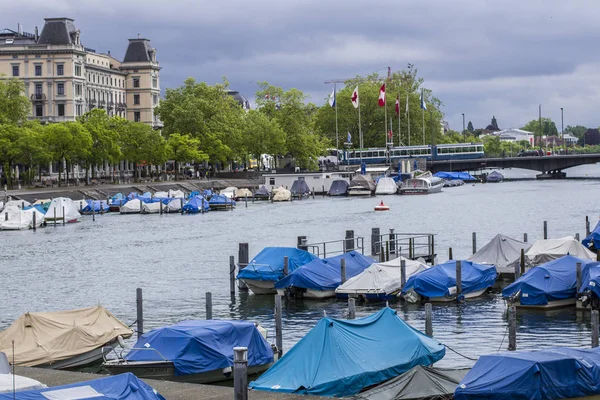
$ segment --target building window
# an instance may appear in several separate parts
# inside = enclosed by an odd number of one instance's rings
[[[157,105],[158,103],[158,95],[154,94],[153,97],[153,105]]]
[[[36,83],[35,86],[35,92],[36,96],[41,96],[43,92],[43,88],[41,83]]]
[[[64,65],[62,64],[57,64],[57,75],[59,76],[63,76],[64,74]]]
[[[64,95],[64,83],[58,83],[57,86],[57,94],[60,95]]]
[[[158,80],[155,76],[152,80],[152,87],[154,88],[158,88]]]
[[[41,105],[36,105],[36,117],[42,117],[43,115],[43,106]]]
[[[60,117],[64,117],[65,115],[65,105],[63,104],[58,104],[57,107],[57,115]]]
[[[133,99],[134,106],[135,105],[139,105],[140,103],[140,95],[138,94],[134,94]]]
[[[77,96],[81,96],[82,94],[82,85],[80,84],[76,84],[75,87],[75,95]]]
[[[140,86],[140,79],[138,78],[133,78],[133,87],[135,88],[139,88]]]
[[[81,76],[81,65],[75,65],[75,75],[77,76]]]
[[[19,75],[19,65],[13,65],[12,68],[12,76],[14,77],[18,77]]]
[[[134,112],[134,122],[140,122],[141,120],[141,113],[139,111],[135,111],[137,112]]]
[[[113,86],[113,79],[111,76],[110,81],[110,85]]]
[[[273,177],[268,178],[270,179],[270,183],[268,183],[272,186],[276,185],[275,184],[275,178]]]
[[[41,76],[42,74],[42,66],[40,65],[35,65],[35,76]]]

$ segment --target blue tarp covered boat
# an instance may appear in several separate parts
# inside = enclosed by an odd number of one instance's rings
[[[598,223],[591,233],[581,242],[584,246],[592,251],[596,252],[596,251],[600,250],[600,222],[598,222]]]
[[[117,208],[125,204],[130,198],[129,198],[125,196],[121,193],[117,193],[109,199],[109,205],[112,207]]]
[[[472,181],[476,181],[477,179],[468,173],[466,172],[438,172],[433,175],[433,176],[446,180],[455,180]]]
[[[454,396],[454,400],[486,399],[491,400],[503,400],[507,399],[528,400],[582,398],[600,394],[600,348],[592,349],[557,348],[535,351],[523,351],[507,352],[499,354],[481,356],[457,387]]]
[[[415,293],[432,301],[449,301],[456,298],[456,261],[451,260],[445,263],[436,265],[428,269],[410,277],[402,291],[402,295],[409,301],[414,302],[419,299],[413,295]],[[476,297],[484,293],[486,289],[492,286],[496,280],[497,274],[495,266],[478,264],[463,260],[461,263],[462,295],[466,298],[471,298]]]
[[[92,212],[97,213],[104,213],[109,211],[109,206],[106,201],[102,200],[86,200],[87,204],[87,206],[83,207],[81,211],[82,214],[91,214]]]
[[[584,307],[591,305],[593,309],[600,309],[600,262],[590,262],[584,266],[582,270],[582,284],[578,295]]]
[[[578,258],[573,256],[567,255],[552,261],[533,267],[522,276],[503,290],[502,293],[503,298],[508,299],[517,306],[523,306],[545,308],[568,306],[575,305],[577,292],[577,282],[576,265],[579,261],[583,267],[592,262],[591,260]]]
[[[320,298],[335,297],[335,290],[341,283],[341,260],[346,259],[346,278],[349,279],[361,273],[372,264],[374,260],[359,253],[354,251],[340,255],[324,259],[316,259],[298,268],[276,283],[274,287],[279,291],[287,288],[302,294],[306,298]]]
[[[183,211],[187,213],[198,213],[202,211],[202,210],[207,211],[210,209],[209,202],[204,198],[200,196],[193,196],[183,207]]]
[[[445,348],[440,342],[421,333],[399,318],[395,311],[386,307],[380,311],[364,318],[353,320],[341,320],[325,317],[286,354],[257,380],[250,383],[249,387],[256,390],[323,396],[349,396],[357,393],[367,387],[380,383],[397,376],[418,365],[431,365],[445,356]]]
[[[121,368],[125,369],[132,368],[133,361],[142,363],[167,360],[173,364],[175,376],[209,373],[216,370],[220,371],[225,368],[233,366],[233,347],[248,347],[248,366],[267,366],[274,361],[273,351],[254,323],[245,321],[203,320],[190,320],[178,323],[174,325],[158,328],[142,335],[132,350],[124,358],[127,363],[104,363],[111,372]]]
[[[236,201],[223,195],[213,195],[210,197],[209,204],[210,208],[219,210],[220,209],[230,209],[236,206]]]
[[[158,393],[151,387],[131,373],[125,373],[120,375],[85,381],[67,385],[57,386],[45,389],[16,392],[13,398],[13,392],[0,394],[0,399],[5,400],[30,400],[89,399],[100,400],[104,399],[109,400],[166,400],[163,396]]]
[[[288,272],[291,273],[297,268],[310,262],[318,258],[310,253],[296,248],[282,247],[266,247],[251,260],[249,264],[240,271],[237,278],[243,280],[255,294],[268,294],[275,293],[274,283],[278,281],[284,277],[283,270],[284,257],[288,256]]]
[[[27,206],[23,209],[24,211],[29,210],[33,208],[45,215],[47,211],[48,210],[41,205],[39,204],[35,204],[37,205]]]
[[[290,191],[293,197],[298,197],[309,196],[311,192],[309,187],[304,179],[298,179],[293,182],[291,189],[290,190]]]
[[[496,171],[492,171],[492,172],[488,174],[486,178],[486,182],[493,183],[498,183],[503,181],[504,177],[500,172]]]

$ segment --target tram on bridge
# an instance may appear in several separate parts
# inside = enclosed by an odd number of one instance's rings
[[[360,165],[362,161],[368,164],[375,164],[396,163],[401,160],[412,158],[424,158],[428,160],[432,160],[432,145],[420,145],[418,146],[405,146],[385,148],[349,149],[336,151],[340,156],[340,163],[354,165]],[[433,159],[437,161],[440,160],[461,160],[482,158],[484,155],[484,147],[483,143],[459,143],[457,144],[442,144],[433,146]]]

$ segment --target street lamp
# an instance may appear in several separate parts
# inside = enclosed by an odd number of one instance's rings
[[[466,114],[462,113],[463,125],[463,137],[466,138],[465,120],[465,115]]]
[[[560,108],[561,112],[561,136],[563,143],[563,147],[566,153],[566,144],[564,138],[564,120],[563,107]]]

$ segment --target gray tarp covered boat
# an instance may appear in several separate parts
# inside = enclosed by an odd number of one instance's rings
[[[345,196],[348,194],[348,190],[349,184],[346,180],[340,180],[342,179],[333,181],[329,190],[328,193],[329,196]]]
[[[467,259],[469,261],[486,265],[495,265],[498,273],[514,273],[514,267],[510,269],[509,265],[520,258],[521,249],[527,252],[531,246],[531,244],[517,240],[501,234],[498,234],[488,243],[478,251]]]
[[[470,369],[443,369],[424,366],[417,366],[403,374],[369,390],[352,397],[355,400],[414,400],[418,399],[423,400],[435,400],[452,399],[457,386]]]

